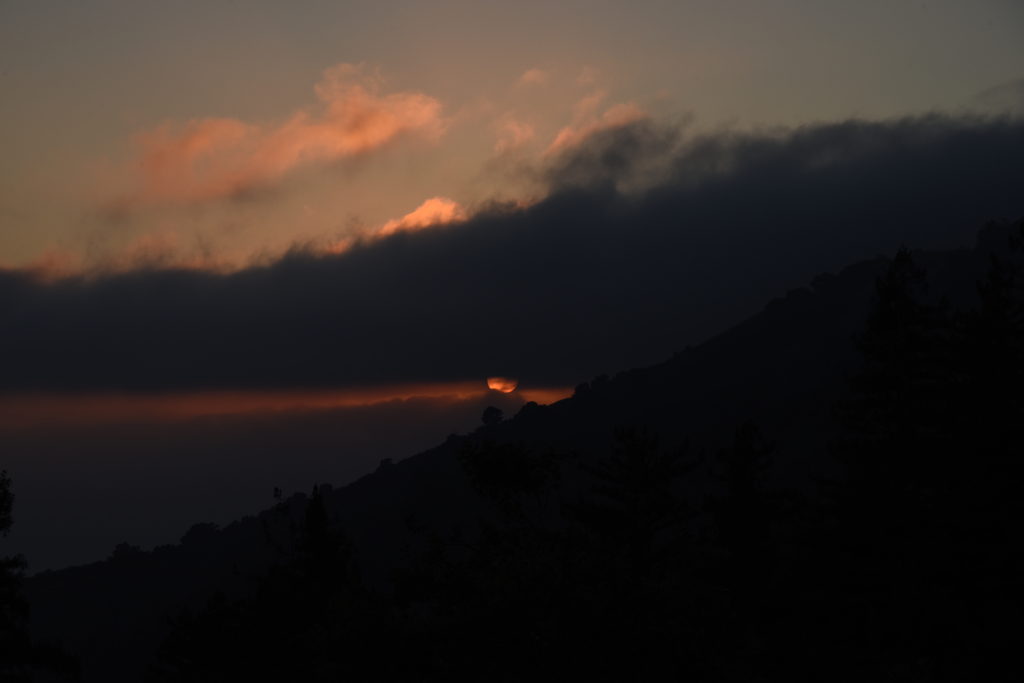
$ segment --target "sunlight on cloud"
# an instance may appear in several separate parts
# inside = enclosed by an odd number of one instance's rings
[[[593,85],[599,80],[600,73],[597,69],[591,66],[584,66],[580,72],[576,79],[576,84],[584,87]]]
[[[166,123],[136,136],[138,155],[135,161],[138,187],[118,204],[129,207],[145,204],[189,203],[235,196],[277,183],[292,170],[318,163],[327,163],[370,152],[408,134],[436,142],[446,131],[439,100],[419,92],[381,93],[381,82],[362,65],[342,64],[327,69],[315,90],[320,105],[300,110],[276,126],[253,124],[230,118],[209,118],[193,120],[185,124]]]
[[[535,131],[534,126],[510,117],[503,120],[497,124],[497,140],[494,147],[495,154],[499,155],[520,148],[535,137]]]
[[[547,195],[546,169],[558,154],[576,149],[594,134],[648,117],[635,103],[617,104],[610,91],[598,85],[598,72],[586,66],[577,78],[563,74],[562,88],[554,88],[556,73],[533,67],[520,72],[513,87],[489,94],[476,109],[458,101],[449,102],[455,113],[446,114],[439,100],[413,86],[389,90],[372,66],[342,64],[326,69],[314,87],[315,102],[278,119],[215,117],[169,120],[136,134],[128,163],[105,165],[97,175],[89,206],[96,224],[79,271],[114,272],[142,268],[200,269],[223,272],[275,258],[295,248],[335,254],[395,233],[468,220],[468,212],[450,196],[478,207],[493,201],[523,209]],[[260,201],[222,201],[250,198]]]
[[[537,85],[543,85],[547,83],[549,79],[548,73],[538,68],[531,68],[522,74],[517,83],[522,86]]]
[[[401,231],[411,231],[465,220],[467,215],[463,207],[453,200],[443,197],[434,197],[425,201],[413,211],[398,219],[393,219],[384,224],[376,234],[383,236],[388,235]]]
[[[40,282],[54,282],[73,275],[82,270],[82,255],[76,252],[56,246],[50,245],[31,261],[21,266],[0,262],[0,273],[4,270],[19,270],[28,274],[34,280]]]
[[[622,127],[647,118],[647,113],[633,102],[613,105],[598,116],[594,113],[604,96],[603,93],[596,93],[582,100],[577,104],[575,122],[561,129],[545,152],[545,156],[557,154],[576,147],[596,133]]]
[[[329,244],[322,250],[327,253],[338,254],[347,251],[361,239],[371,241],[400,232],[414,231],[464,221],[469,218],[468,212],[457,202],[449,198],[437,196],[427,199],[412,211],[399,218],[389,220],[378,228],[361,235],[347,237]]]

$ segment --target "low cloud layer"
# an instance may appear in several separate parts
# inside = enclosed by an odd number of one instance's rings
[[[25,272],[0,272],[0,387],[3,391],[353,386],[383,383],[479,380],[491,376],[518,376],[521,386],[574,383],[595,374],[653,362],[721,330],[813,276],[863,258],[892,253],[901,244],[927,248],[970,244],[975,230],[990,218],[1015,218],[1024,213],[1024,124],[1010,120],[955,119],[935,116],[876,123],[853,121],[759,134],[728,133],[692,138],[686,132],[646,120],[595,133],[550,161],[548,198],[526,208],[494,206],[464,221],[436,229],[404,231],[331,255],[295,251],[275,263],[228,274],[175,270],[143,270],[98,278],[40,282]]]

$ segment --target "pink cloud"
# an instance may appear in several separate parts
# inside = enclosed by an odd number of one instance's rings
[[[361,242],[370,242],[400,232],[421,230],[431,227],[464,221],[468,218],[468,212],[457,202],[446,197],[436,196],[426,200],[415,209],[400,218],[392,219],[377,228],[336,240],[320,248],[326,253],[337,254],[345,252]]]
[[[467,216],[465,209],[455,201],[444,197],[433,197],[425,201],[413,211],[398,219],[393,219],[387,222],[375,233],[380,236],[385,236],[401,231],[411,231],[465,220]]]
[[[576,105],[577,120],[572,124],[561,129],[543,154],[548,156],[562,152],[578,145],[596,133],[622,127],[634,122],[647,118],[647,113],[634,103],[617,104],[607,109],[599,116],[593,113],[601,99],[595,101],[593,94]]]
[[[594,116],[602,103],[607,99],[608,92],[602,89],[595,91],[579,100],[573,107],[573,121],[578,122],[584,119]]]
[[[521,147],[534,138],[535,130],[533,126],[527,123],[509,117],[504,119],[497,124],[497,140],[494,147],[495,154],[502,154]]]
[[[136,136],[137,156],[134,163],[138,185],[120,204],[186,203],[229,197],[276,183],[293,170],[306,166],[330,162],[370,152],[408,134],[432,141],[442,137],[445,129],[439,100],[418,92],[382,93],[379,79],[367,73],[362,65],[343,64],[327,69],[315,89],[319,105],[298,111],[278,125],[261,125],[228,118],[203,118],[180,124],[166,123]]]
[[[200,243],[193,242],[174,229],[165,228],[154,230],[137,235],[126,243],[105,253],[93,263],[91,269],[96,272],[105,273],[126,272],[143,268],[168,268],[228,272],[241,266],[240,264],[230,263],[217,257]]]
[[[524,72],[519,78],[517,83],[522,86],[535,85],[543,85],[547,83],[549,79],[548,73],[538,68],[531,68]]]
[[[598,80],[600,73],[596,68],[588,65],[583,67],[576,80],[577,85],[586,87],[595,84]]]
[[[61,247],[50,245],[34,259],[23,265],[6,264],[0,263],[0,271],[9,270],[17,270],[29,274],[38,281],[45,282],[53,282],[73,275],[81,270],[82,264],[82,258],[80,254]]]

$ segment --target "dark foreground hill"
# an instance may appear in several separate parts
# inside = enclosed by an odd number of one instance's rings
[[[909,254],[858,264],[769,303],[761,313],[702,345],[684,350],[662,364],[581,384],[573,397],[549,406],[528,405],[510,420],[488,413],[484,427],[337,489],[324,486],[221,529],[197,524],[177,545],[144,552],[122,545],[106,562],[36,575],[26,583],[35,635],[80,656],[84,680],[577,680],[797,680],[1002,680],[998,661],[1011,650],[1012,634],[1001,625],[1022,616],[1012,599],[1020,574],[1020,538],[1012,526],[1020,481],[1022,325],[1020,255],[1009,247],[1022,227],[1002,225],[981,231],[976,249]]]

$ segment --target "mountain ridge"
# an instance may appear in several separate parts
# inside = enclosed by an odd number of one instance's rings
[[[831,406],[846,392],[848,376],[859,363],[854,337],[864,326],[876,283],[890,261],[875,258],[814,279],[811,285],[770,301],[762,311],[721,333],[658,364],[584,382],[571,397],[547,406],[527,404],[511,419],[481,427],[471,434],[450,436],[446,442],[393,464],[389,463],[341,488],[319,487],[328,513],[350,540],[365,580],[386,587],[395,569],[408,559],[416,528],[429,528],[441,533],[463,533],[478,520],[493,515],[466,475],[459,458],[476,443],[517,444],[535,452],[571,453],[592,462],[608,453],[615,429],[630,425],[650,430],[671,450],[686,442],[697,452],[712,453],[745,421],[766,425],[766,437],[780,445],[775,487],[808,486],[811,480],[834,471],[835,464],[824,454],[837,433]],[[106,562],[37,574],[27,581],[35,632],[43,639],[63,638],[69,649],[82,653],[86,667],[107,680],[115,680],[147,662],[166,625],[160,621],[184,605],[198,608],[215,591],[244,594],[247,584],[281,557],[274,544],[286,544],[310,498],[300,493],[268,510],[217,529],[196,524],[178,545],[145,552],[121,545]],[[934,292],[954,291],[956,299],[971,299],[964,284],[976,282],[985,272],[988,254],[1008,232],[1006,225],[983,229],[974,248],[914,254],[931,276]]]

